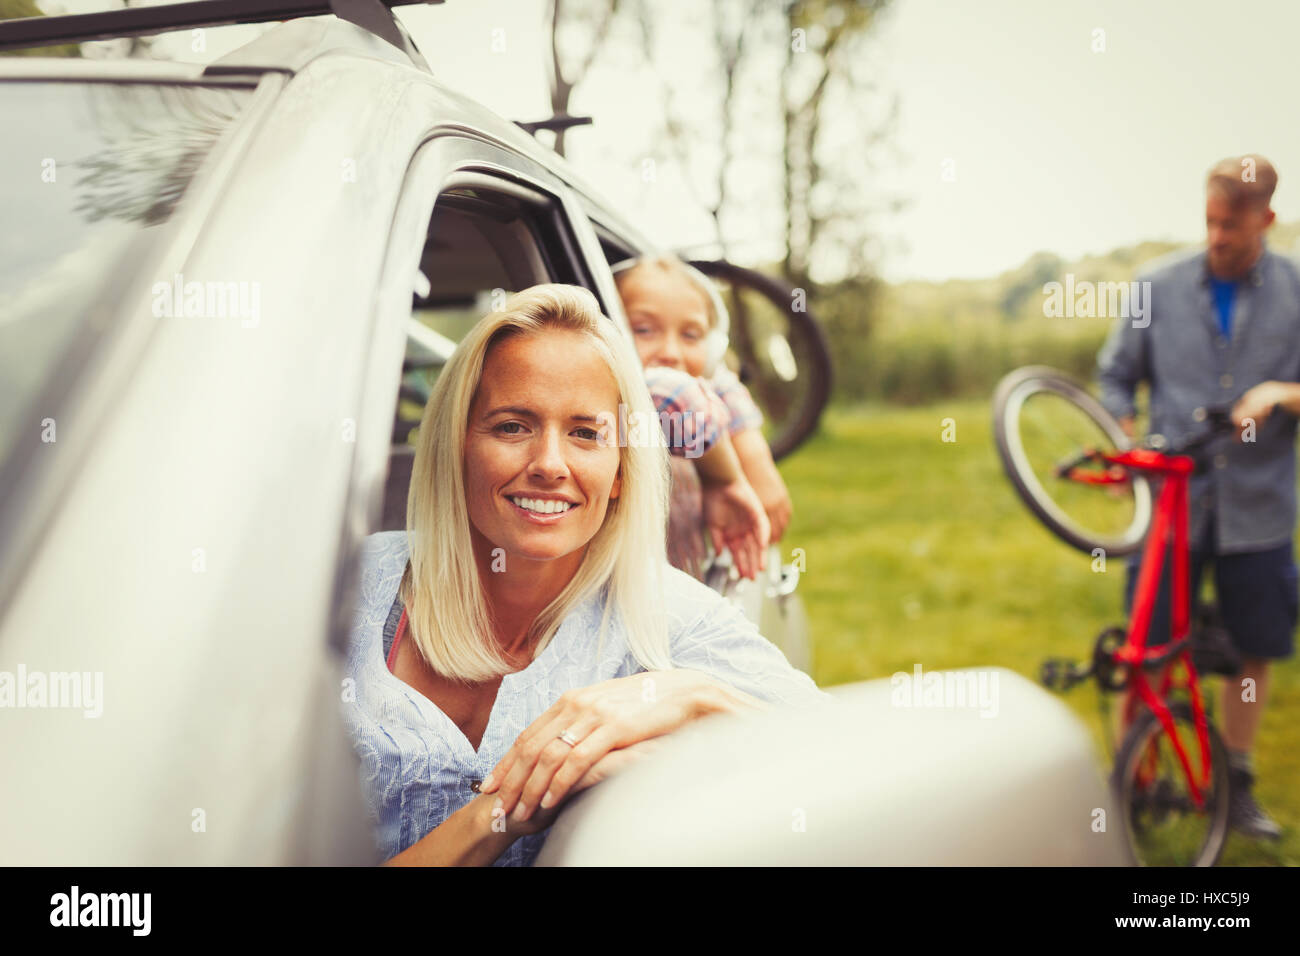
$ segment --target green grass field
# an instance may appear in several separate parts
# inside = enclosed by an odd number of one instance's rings
[[[810,618],[816,658],[813,677],[823,686],[888,676],[897,671],[1000,665],[1036,680],[1040,663],[1047,657],[1085,658],[1102,627],[1122,623],[1123,558],[1112,559],[1103,574],[1092,571],[1090,558],[1058,541],[1023,507],[1002,472],[992,440],[989,402],[967,400],[921,407],[876,406],[827,410],[820,432],[780,466],[792,494],[796,512],[780,549],[788,562],[793,548],[804,548],[807,566],[799,587]],[[1300,778],[1300,672],[1294,659],[1277,666],[1255,753],[1258,800],[1287,829],[1280,844],[1256,843],[1231,835],[1221,864],[1300,864],[1300,798],[1294,785]],[[1100,769],[1106,756],[1096,690],[1085,684],[1062,697],[1094,731]],[[956,442],[941,441],[944,418],[954,419]],[[1211,694],[1217,712],[1218,679]]]

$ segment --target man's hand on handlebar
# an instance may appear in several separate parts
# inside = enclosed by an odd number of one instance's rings
[[[1237,429],[1237,440],[1242,441],[1248,422],[1252,422],[1258,427],[1279,407],[1286,408],[1295,402],[1298,386],[1292,383],[1285,383],[1274,381],[1267,381],[1255,386],[1242,395],[1231,411],[1232,420]]]

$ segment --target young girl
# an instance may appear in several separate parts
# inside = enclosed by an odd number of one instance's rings
[[[660,392],[655,389],[666,374],[660,370],[671,369],[698,380],[710,399],[726,409],[726,433],[745,481],[751,486],[761,505],[772,543],[781,539],[793,512],[789,495],[761,432],[762,414],[739,379],[721,362],[727,341],[727,318],[725,308],[710,280],[672,255],[663,255],[636,260],[615,266],[616,282],[638,352],[657,402],[662,405]]]

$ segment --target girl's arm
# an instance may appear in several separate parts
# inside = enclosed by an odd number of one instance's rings
[[[645,368],[646,381],[671,453],[694,460],[701,480],[703,519],[716,552],[730,550],[739,574],[753,580],[766,565],[766,552],[770,535],[770,523],[761,501],[750,484],[728,434],[730,422],[727,406],[704,382],[679,370],[662,367]]]
[[[758,428],[747,428],[730,435],[742,468],[765,510],[771,526],[771,541],[780,541],[792,515],[792,504],[788,490],[776,467],[769,446]]]
[[[703,516],[715,551],[730,550],[740,576],[753,580],[766,566],[766,551],[771,535],[771,525],[760,498],[746,477],[730,438],[724,433],[709,451],[695,462],[701,478]]]

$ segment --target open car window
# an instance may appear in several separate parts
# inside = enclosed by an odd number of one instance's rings
[[[549,274],[531,220],[533,212],[517,201],[476,189],[454,189],[440,196],[431,221],[428,240],[421,258],[420,278],[413,309],[413,319],[420,328],[413,329],[408,341],[408,358],[418,363],[448,357],[446,350],[455,346],[478,318],[498,305],[505,295],[539,281]],[[421,334],[421,328],[436,334],[437,340]],[[430,367],[436,374],[437,362]]]
[[[419,266],[407,338],[399,400],[393,429],[390,468],[383,510],[383,530],[405,528],[406,497],[419,423],[438,376],[456,345],[481,317],[502,306],[511,293],[544,282],[580,283],[576,247],[560,201],[549,194],[481,173],[455,175],[436,200]]]

